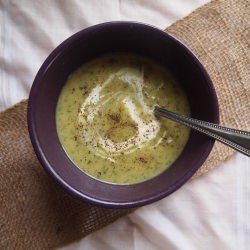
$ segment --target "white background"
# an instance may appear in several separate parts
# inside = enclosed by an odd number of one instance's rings
[[[237,249],[241,250],[250,249],[250,162],[249,158],[237,153],[232,157],[204,176],[189,182],[172,195],[160,201],[148,206],[142,207],[132,214],[122,218],[105,228],[77,242],[63,248],[64,249],[133,249],[137,250],[158,249],[183,249],[188,250],[197,249],[215,249],[224,250]],[[170,25],[175,21],[187,15],[198,7],[209,1],[205,0],[108,0],[60,0],[52,1],[46,0],[42,1],[20,0],[0,0],[0,111],[27,97],[35,75],[42,63],[51,51],[66,38],[76,32],[91,25],[112,20],[130,20],[148,23],[163,29]]]

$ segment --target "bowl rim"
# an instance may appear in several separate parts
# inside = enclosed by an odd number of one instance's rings
[[[112,25],[121,26],[126,26],[130,25],[131,27],[136,26],[144,27],[152,29],[160,33],[176,43],[183,49],[199,68],[209,87],[213,104],[214,123],[219,123],[219,105],[217,95],[211,79],[206,70],[200,61],[190,48],[187,47],[184,43],[174,36],[163,30],[151,25],[140,22],[128,21],[112,21],[94,25],[79,31],[66,39],[53,50],[42,64],[34,80],[31,88],[28,103],[27,117],[28,127],[28,131],[30,136],[31,142],[37,157],[45,171],[62,187],[69,193],[79,199],[98,206],[113,208],[128,208],[142,206],[161,199],[169,195],[175,191],[191,178],[194,174],[203,164],[212,150],[214,144],[214,140],[208,141],[206,148],[199,160],[192,168],[167,189],[151,197],[147,197],[139,200],[127,201],[122,203],[98,199],[87,195],[77,190],[70,185],[56,172],[47,159],[40,144],[35,125],[33,121],[34,117],[34,104],[38,91],[38,87],[43,77],[50,66],[68,45],[75,42],[87,33],[93,31]],[[129,184],[132,186],[138,184]]]

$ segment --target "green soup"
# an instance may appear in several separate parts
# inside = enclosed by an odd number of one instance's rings
[[[66,152],[75,165],[91,176],[107,182],[122,184],[135,183],[149,179],[161,173],[173,163],[182,151],[189,137],[189,129],[181,125],[166,119],[155,117],[153,113],[153,108],[157,104],[179,114],[189,115],[190,111],[188,102],[184,92],[179,84],[170,73],[150,60],[136,56],[124,54],[114,54],[98,58],[82,66],[71,75],[62,90],[58,101],[56,119],[59,138]]]

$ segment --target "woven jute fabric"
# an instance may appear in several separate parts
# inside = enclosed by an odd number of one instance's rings
[[[177,22],[166,30],[186,44],[196,55],[205,67],[209,74],[214,84],[219,102],[220,112],[220,123],[229,126],[245,130],[250,130],[250,0],[244,0],[236,1],[232,0],[226,0],[222,1],[214,1],[198,9],[185,18]],[[220,162],[228,158],[234,151],[220,143],[216,142],[212,152],[206,162],[194,176],[194,178],[210,170]]]
[[[27,101],[24,101],[0,114],[0,249],[49,249],[69,243],[86,235],[114,221],[118,218],[133,210],[116,210],[100,208],[84,203],[73,198],[56,185],[41,167],[33,151],[28,135],[26,117]],[[249,130],[250,118],[250,81],[249,77],[250,43],[250,20],[249,16],[250,2],[245,0],[226,0],[224,1],[214,1],[197,10],[187,17],[168,28],[167,31],[183,41],[199,58],[209,73],[215,86],[219,99],[221,118],[221,123],[233,127]],[[199,171],[196,176],[206,172],[231,155],[234,151],[217,143],[209,158]]]

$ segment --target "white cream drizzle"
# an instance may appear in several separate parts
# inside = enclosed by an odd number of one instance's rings
[[[143,94],[144,72],[134,68],[126,67],[127,68],[122,68],[117,72],[109,76],[105,82],[92,89],[92,90],[81,106],[78,116],[79,125],[82,127],[82,135],[84,139],[94,150],[96,154],[104,158],[114,161],[111,155],[115,155],[123,153],[127,154],[132,152],[139,147],[142,148],[153,139],[156,137],[161,126],[154,116],[152,109],[144,101]],[[119,142],[114,142],[106,136],[101,134],[97,127],[92,124],[101,107],[111,101],[119,101],[127,110],[131,118],[137,125],[137,130],[136,134],[125,141]],[[141,118],[137,111],[136,105],[132,98],[119,91],[109,96],[102,94],[102,90],[111,83],[111,82],[116,76],[130,86],[133,90],[135,101],[136,99],[144,113],[150,116],[149,122],[147,123]]]

